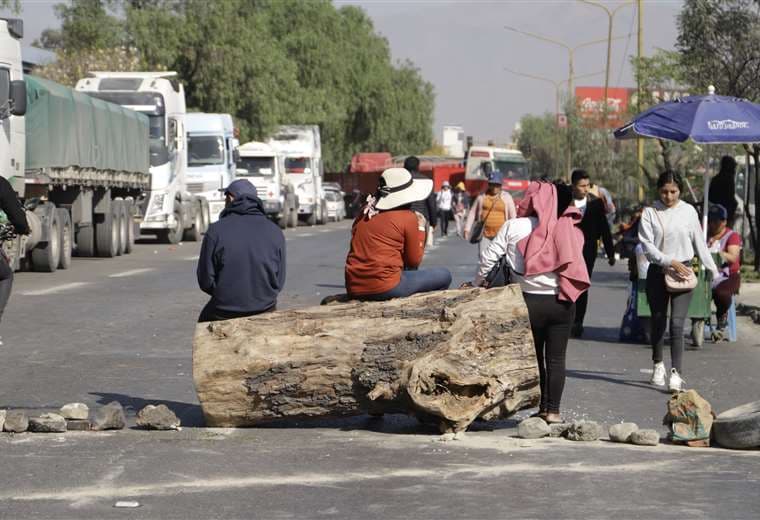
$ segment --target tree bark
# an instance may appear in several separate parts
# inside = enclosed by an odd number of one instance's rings
[[[347,416],[365,413],[410,413],[425,421],[437,421],[442,431],[463,431],[477,418],[488,420],[507,417],[518,410],[535,406],[540,396],[537,365],[528,314],[518,285],[503,288],[438,291],[385,302],[352,302],[265,314],[253,317],[197,325],[193,353],[193,376],[207,425],[221,427],[253,426],[282,418],[298,418]]]

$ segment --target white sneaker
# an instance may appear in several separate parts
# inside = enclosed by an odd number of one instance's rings
[[[669,379],[668,387],[671,392],[678,392],[682,391],[685,381],[681,377],[676,369],[672,367]]]
[[[650,379],[650,384],[658,386],[666,386],[665,378],[666,370],[663,362],[655,363],[653,373]]]

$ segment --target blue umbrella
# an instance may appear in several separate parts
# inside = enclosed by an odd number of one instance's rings
[[[622,139],[640,137],[649,137],[679,142],[683,142],[690,138],[696,143],[753,143],[760,142],[760,105],[738,98],[711,94],[702,96],[691,96],[659,104],[639,114],[632,121],[614,131],[615,138]]]

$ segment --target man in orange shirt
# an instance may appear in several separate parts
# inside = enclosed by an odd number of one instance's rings
[[[433,184],[430,179],[413,179],[410,173],[402,168],[392,168],[385,171],[381,177],[376,195],[368,199],[368,203],[353,224],[351,243],[345,266],[345,281],[347,292],[351,298],[377,301],[408,296],[415,293],[447,289],[451,282],[451,274],[446,268],[433,268],[421,270],[407,270],[417,268],[423,259],[425,240],[425,218],[410,209],[411,203],[426,199],[432,190]]]
[[[484,223],[482,235],[479,244],[479,258],[482,263],[484,254],[493,239],[506,221],[516,217],[516,208],[511,195],[502,189],[503,175],[499,170],[490,173],[487,192],[478,196],[472,205],[468,215],[464,233],[465,240],[469,240],[476,220]]]

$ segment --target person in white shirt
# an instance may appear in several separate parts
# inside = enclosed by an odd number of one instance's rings
[[[441,190],[437,195],[437,199],[436,199],[441,226],[441,236],[447,236],[448,228],[448,224],[452,216],[452,201],[453,197],[449,181],[444,181]]]
[[[644,210],[639,227],[639,239],[646,257],[651,263],[648,269],[646,285],[647,298],[651,311],[651,339],[654,367],[650,384],[664,387],[666,371],[663,361],[664,334],[666,329],[668,303],[671,308],[670,326],[671,364],[668,386],[671,391],[682,391],[684,384],[682,376],[683,329],[693,291],[669,292],[665,282],[665,270],[669,269],[681,277],[686,277],[693,273],[691,263],[695,253],[707,271],[714,278],[718,276],[718,270],[707,246],[696,210],[690,205],[680,200],[680,195],[683,189],[683,181],[680,175],[667,170],[659,176],[657,183],[660,200]]]

